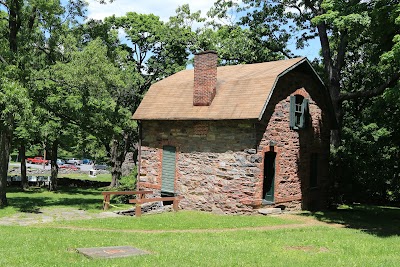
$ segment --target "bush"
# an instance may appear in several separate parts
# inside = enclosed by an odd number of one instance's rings
[[[116,191],[132,191],[136,190],[136,186],[137,168],[135,167],[132,171],[130,175],[121,177],[119,181],[119,185],[116,189]],[[113,202],[121,204],[126,204],[130,201],[128,200],[131,199],[135,198],[135,195],[114,195],[112,198]]]

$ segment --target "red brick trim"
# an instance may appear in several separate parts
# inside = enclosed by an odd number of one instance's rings
[[[302,88],[298,89],[290,95],[300,95],[304,97],[305,98],[310,98],[310,97],[309,93],[304,89],[306,88]]]
[[[268,152],[274,152],[276,153],[275,162],[275,167],[274,188],[274,199],[276,203],[277,195],[277,185],[279,184],[280,166],[281,150],[279,147],[275,146],[267,146],[262,149],[262,156],[263,160],[261,166],[260,166],[262,171],[260,173],[260,178],[259,176],[260,181],[259,185],[261,190],[260,191],[258,195],[259,200],[255,200],[257,203],[257,205],[259,201],[260,206],[264,198],[263,193],[262,187],[263,189],[264,177],[264,169],[265,153]]]

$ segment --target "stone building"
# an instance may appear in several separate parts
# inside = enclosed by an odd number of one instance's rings
[[[224,213],[250,213],[263,206],[276,207],[291,209],[320,209],[326,204],[326,193],[329,183],[328,166],[330,130],[336,126],[329,94],[322,82],[306,58],[301,58],[253,64],[217,67],[217,54],[211,50],[195,55],[194,70],[186,70],[179,72],[156,83],[150,88],[134,115],[134,119],[140,121],[141,137],[138,189],[151,189],[158,195],[179,195],[184,196],[179,206],[184,209],[193,209]]]

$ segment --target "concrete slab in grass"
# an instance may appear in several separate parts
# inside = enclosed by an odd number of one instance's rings
[[[127,257],[134,256],[150,254],[149,252],[142,250],[129,246],[115,246],[113,247],[106,247],[84,248],[77,248],[76,250],[80,253],[88,257],[93,258],[105,258],[103,259],[112,258]]]

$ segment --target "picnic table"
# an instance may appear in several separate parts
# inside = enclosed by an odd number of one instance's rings
[[[141,190],[137,191],[103,191],[102,194],[104,196],[103,205],[103,210],[107,210],[109,208],[110,204],[111,195],[137,195],[136,199],[131,199],[130,198],[129,203],[137,204],[135,206],[135,216],[140,217],[142,212],[141,211],[141,205],[145,203],[148,203],[162,201],[172,201],[173,203],[173,210],[178,212],[178,208],[179,202],[182,198],[182,196],[163,197],[159,197],[145,198],[146,193],[147,194],[151,194],[155,193],[152,191],[144,190]]]

